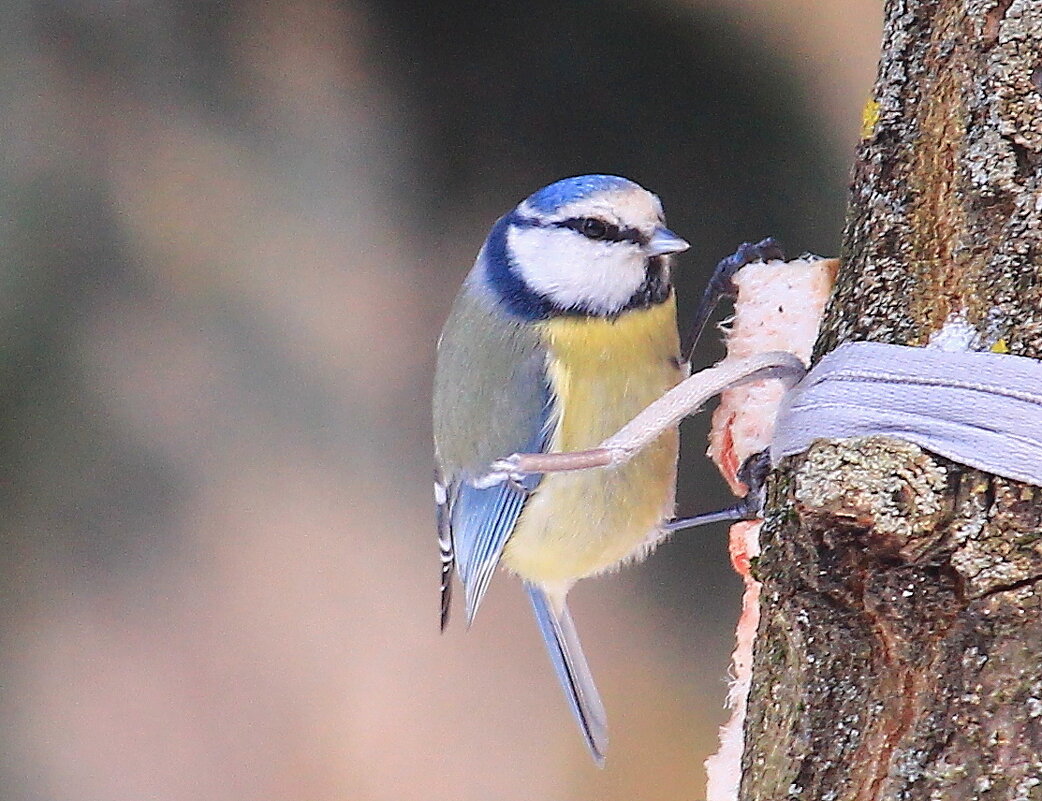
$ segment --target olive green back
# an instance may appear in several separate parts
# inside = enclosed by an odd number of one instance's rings
[[[457,297],[439,340],[433,404],[435,452],[439,467],[447,477],[460,472],[475,476],[483,475],[492,461],[520,450],[538,447],[549,407],[549,391],[545,374],[546,351],[534,327],[497,311],[493,299],[469,279]]]

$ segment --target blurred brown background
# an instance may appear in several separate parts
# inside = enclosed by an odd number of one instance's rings
[[[680,260],[680,290],[688,312],[713,263],[741,241],[776,234],[793,251],[837,252],[848,163],[873,75],[881,12],[877,0],[551,0],[467,2],[163,2],[159,0],[4,1],[0,11],[0,497],[4,509],[0,563],[0,796],[15,801],[541,799],[698,799],[704,792],[702,761],[714,746],[740,589],[728,566],[723,528],[683,536],[638,569],[579,585],[572,604],[612,719],[612,749],[603,773],[589,762],[516,581],[499,576],[473,630],[436,634],[437,551],[430,504],[429,392],[434,340],[448,304],[492,221],[533,189],[559,177],[592,171],[623,173],[662,195],[673,228],[695,244]],[[697,512],[729,501],[704,459],[704,421],[686,425],[681,511]],[[710,341],[699,358],[719,355]]]

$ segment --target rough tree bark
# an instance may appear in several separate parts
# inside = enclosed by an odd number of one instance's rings
[[[743,800],[806,799],[1042,799],[1042,490],[968,469],[892,439],[818,443],[810,452],[786,462],[773,481],[757,573],[763,587],[743,768]],[[972,349],[996,348],[1040,360],[1042,348],[1042,0],[888,0],[880,71],[865,137],[857,153],[841,275],[816,348],[818,356],[849,340],[925,345],[943,329],[967,339]]]

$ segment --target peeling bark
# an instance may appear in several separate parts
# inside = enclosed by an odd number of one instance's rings
[[[778,801],[786,798],[873,801],[888,799],[1042,799],[1042,490],[968,469],[900,441],[871,438],[821,443],[782,466],[772,483],[756,574],[763,584],[740,796],[748,801]],[[815,352],[819,356],[846,341],[870,340],[919,346],[947,338],[976,351],[994,348],[1042,359],[1042,0],[890,0],[887,5],[882,57],[874,97],[879,113],[857,152],[842,268]]]

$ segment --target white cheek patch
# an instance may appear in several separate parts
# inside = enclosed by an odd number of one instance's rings
[[[574,231],[560,228],[525,228],[514,226],[508,231],[508,244],[516,268],[525,285],[561,308],[581,307],[593,313],[608,314],[621,310],[645,280],[645,258],[639,247],[630,244],[593,241]]]

